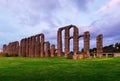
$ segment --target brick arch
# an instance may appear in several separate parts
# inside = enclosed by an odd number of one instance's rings
[[[44,34],[42,32],[41,34],[37,34],[35,37],[36,40],[35,43],[36,41],[35,46],[35,56],[38,57],[38,56],[43,57],[44,55],[44,42],[45,38],[44,40]]]
[[[62,56],[62,51],[63,53],[62,48],[62,31],[66,29],[66,27],[61,27],[63,28],[59,28],[57,32],[57,49],[58,47],[57,52],[58,53],[57,56]]]
[[[78,28],[74,25],[68,25],[70,26],[66,26],[58,29],[57,35],[57,39],[58,51],[58,56],[62,56],[62,31],[65,30],[65,39],[64,37],[65,42],[64,47],[65,45],[65,55],[66,57],[68,53],[69,55],[70,49],[70,39],[74,38],[73,39],[73,43],[74,47],[73,45],[73,51],[76,52],[79,50],[78,43],[78,33],[79,35]],[[73,36],[70,37],[70,29],[73,28]]]

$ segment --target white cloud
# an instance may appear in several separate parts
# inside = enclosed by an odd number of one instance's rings
[[[28,36],[34,35],[40,33],[44,33],[46,37],[46,40],[51,41],[51,43],[56,43],[57,39],[56,38],[55,40],[58,27],[67,26],[65,25],[73,24],[78,26],[80,30],[80,33],[84,31],[89,30],[93,32],[95,31],[93,27],[88,27],[86,23],[88,22],[87,19],[88,18],[90,14],[86,13],[87,7],[88,9],[88,4],[91,4],[91,1],[94,1],[92,0],[54,0],[16,0],[0,0],[0,31],[2,34],[0,33],[1,39],[0,37],[0,41],[2,41],[2,44],[7,43],[14,40],[19,40],[25,37],[30,37]],[[81,22],[86,24],[86,26],[80,26],[81,24]],[[110,5],[114,5],[112,4],[110,3]],[[86,16],[86,20],[85,18]]]
[[[109,1],[106,5],[104,5],[95,12],[95,13],[99,13],[107,11],[109,9],[113,8],[118,5],[120,5],[120,0],[113,0]]]

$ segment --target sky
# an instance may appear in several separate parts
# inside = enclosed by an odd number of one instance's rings
[[[79,33],[82,34],[86,31],[89,31],[91,35],[90,42],[91,49],[92,47],[96,47],[96,36],[100,34],[103,34],[104,38],[103,37],[104,42],[103,40],[104,47],[106,45],[113,44],[120,41],[120,9],[119,11],[120,5],[120,0],[0,0],[0,49],[2,49],[2,45],[5,44],[9,44],[7,43],[15,41],[19,41],[23,38],[27,37],[41,33],[44,33],[45,35],[45,39],[46,41],[50,41],[51,44],[56,44],[57,42],[57,32],[58,28],[73,24],[74,25],[76,25],[79,29]],[[82,48],[83,44],[82,39],[80,39],[80,48]]]

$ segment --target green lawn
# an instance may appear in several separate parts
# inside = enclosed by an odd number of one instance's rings
[[[63,58],[31,58],[13,57],[1,57],[0,60],[0,81],[120,81],[120,58],[93,58],[78,60],[74,60],[68,59],[61,57]]]

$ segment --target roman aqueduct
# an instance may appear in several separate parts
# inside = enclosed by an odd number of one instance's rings
[[[84,32],[82,35],[79,35],[79,31],[78,27],[77,27],[74,25],[70,25],[68,26],[62,27],[58,29],[57,34],[57,46],[56,48],[55,44],[50,44],[50,42],[45,40],[45,37],[43,33],[39,34],[26,38],[21,39],[19,43],[19,41],[11,42],[7,45],[8,44],[4,44],[3,47],[3,53],[13,54],[17,54],[18,56],[35,57],[50,57],[59,56],[57,57],[65,56],[67,57],[69,55],[70,51],[70,40],[73,39],[73,55],[76,54],[78,54],[79,50],[79,40],[82,36],[84,43],[84,49],[83,53],[82,53],[84,57],[89,57],[90,55],[89,51],[90,47],[90,35],[89,31]],[[102,50],[103,35],[101,34],[97,36],[96,39],[97,52],[97,56],[101,56],[103,51]],[[73,29],[72,36],[70,36],[70,29]],[[63,30],[65,32],[63,33],[62,32]],[[64,39],[63,37],[62,33],[63,35],[64,34]],[[63,42],[63,38],[64,40],[64,45]],[[63,48],[64,46],[64,50],[63,52]]]

